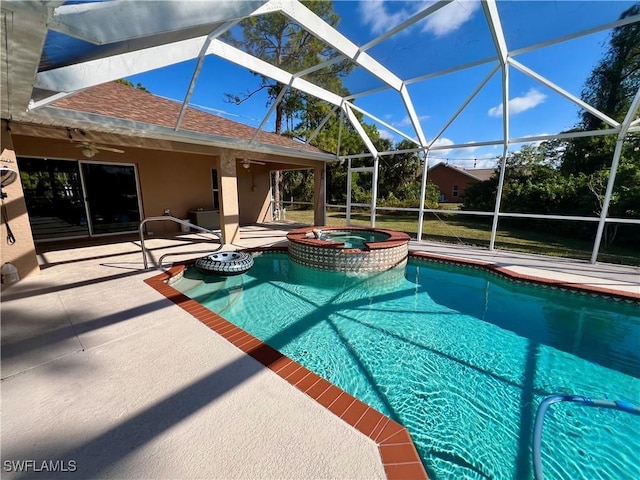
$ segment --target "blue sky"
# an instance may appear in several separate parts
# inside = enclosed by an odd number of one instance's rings
[[[463,0],[452,4],[366,52],[405,81],[462,64],[477,61],[494,55],[493,43],[480,4],[474,0]],[[498,3],[508,48],[513,50],[587,29],[616,19],[634,2],[572,1],[508,1]],[[510,72],[510,137],[558,133],[572,127],[578,120],[579,107],[538,81],[511,67]],[[224,93],[243,94],[257,88],[260,80],[245,69],[215,57],[207,57],[191,101],[192,105],[249,125],[258,126],[268,111],[266,95],[257,94],[239,106],[226,102]],[[610,31],[604,31],[516,56],[516,60],[578,97],[590,72],[605,52]],[[433,139],[466,98],[474,91],[494,65],[487,64],[409,84],[408,89],[427,139]],[[423,9],[427,1],[334,1],[335,10],[341,17],[339,31],[358,45],[363,45]],[[435,143],[444,146],[502,139],[501,80],[499,71],[489,81],[469,105]],[[182,102],[196,62],[192,61],[129,78],[135,83],[140,82],[155,94]],[[382,92],[357,98],[355,104],[414,138],[400,94],[391,89]],[[434,152],[432,157],[448,159],[469,168],[491,166],[493,161],[485,160],[501,153],[501,147],[482,147]],[[383,84],[374,76],[358,68],[343,82],[351,93],[366,92]],[[382,124],[377,124],[380,133],[396,141],[403,139]],[[265,125],[266,131],[273,131],[273,117]],[[378,123],[367,117],[367,123]]]

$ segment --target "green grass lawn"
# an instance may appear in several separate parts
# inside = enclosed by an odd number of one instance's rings
[[[496,240],[496,248],[520,252],[588,260],[591,255],[592,243],[585,240],[567,237],[520,227],[503,227],[499,225]],[[436,218],[430,217],[423,220],[423,240],[437,242],[488,247],[490,240],[492,219],[488,217],[469,217],[461,215],[440,215]],[[376,215],[376,227],[405,232],[413,238],[417,237],[417,214],[407,214],[389,212]],[[614,244],[601,251],[598,258],[600,262],[631,265],[640,265],[640,248]],[[313,224],[313,212],[309,210],[287,210],[287,221],[309,225]],[[327,225],[341,226],[346,224],[346,213],[342,212],[327,212]],[[351,213],[351,225],[368,226],[370,221],[370,213]]]

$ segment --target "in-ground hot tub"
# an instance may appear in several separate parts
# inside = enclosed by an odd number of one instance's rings
[[[308,227],[294,230],[286,235],[289,242],[288,253],[291,260],[302,265],[323,270],[350,272],[375,272],[387,270],[401,264],[406,261],[408,254],[408,243],[410,238],[407,234],[390,230],[352,226],[344,227],[330,227]]]

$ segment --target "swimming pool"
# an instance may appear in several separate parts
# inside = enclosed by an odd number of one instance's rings
[[[198,273],[190,270],[173,286],[408,428],[431,478],[531,478],[531,435],[536,409],[543,397],[555,393],[572,393],[600,398],[622,399],[637,403],[640,398],[640,318],[637,306],[538,288],[526,288],[482,271],[433,264],[412,260],[404,269],[363,276],[313,270],[289,261],[285,253],[256,256],[254,268],[242,276],[221,279],[209,276],[204,283]],[[563,405],[554,406],[547,415],[543,440],[543,456],[546,478],[639,478],[638,462],[640,419],[623,412]]]

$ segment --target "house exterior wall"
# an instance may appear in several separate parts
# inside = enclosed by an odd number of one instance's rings
[[[3,157],[12,158],[17,171],[18,165],[15,157],[26,157],[101,163],[115,163],[136,166],[141,212],[142,217],[161,216],[168,208],[174,216],[186,219],[190,217],[188,212],[198,209],[210,210],[214,208],[212,176],[212,168],[217,170],[220,208],[220,226],[229,243],[237,240],[240,225],[271,221],[270,203],[271,197],[270,171],[297,168],[314,168],[318,178],[323,178],[324,162],[307,159],[286,157],[264,153],[253,154],[252,158],[266,165],[252,163],[250,169],[243,168],[241,162],[247,156],[247,152],[207,146],[154,139],[128,137],[96,132],[86,132],[16,123],[11,124],[11,133],[3,120]],[[11,228],[20,241],[10,249],[2,247],[2,261],[25,262],[19,268],[21,276],[39,272],[33,237],[21,183],[17,181],[7,189],[11,202]],[[115,145],[125,153],[119,153],[102,150],[90,159],[83,156],[78,138],[79,133],[96,145]],[[314,189],[317,197],[314,206],[316,224],[323,224],[324,184],[317,182]],[[147,231],[155,233],[177,233],[181,226],[172,222],[155,222],[147,225]],[[6,237],[6,229],[3,225],[2,232]]]
[[[23,189],[19,178],[10,185],[2,189],[7,196],[3,201],[9,222],[9,227],[15,239],[14,243],[10,244],[6,241],[8,232],[7,227],[3,218],[0,232],[3,244],[0,250],[0,265],[10,262],[17,268],[19,277],[24,278],[39,274],[40,270],[35,252],[35,248],[25,202]],[[12,136],[3,120],[0,138],[1,142],[0,155],[0,165],[11,168],[19,173]]]
[[[239,207],[239,217],[241,225],[271,221],[270,204],[270,175],[271,167],[252,164],[248,170],[239,165],[237,168]]]
[[[444,198],[443,202],[452,203],[458,203],[464,201],[464,191],[471,185],[479,182],[463,173],[457,171],[453,168],[445,167],[435,167],[428,172],[428,179],[433,183],[438,186],[441,194]],[[457,186],[458,195],[454,197],[454,186]]]
[[[225,243],[236,243],[239,239],[239,205],[238,200],[237,161],[230,153],[225,152],[221,155],[219,177],[221,195],[220,202],[220,210],[221,218],[226,219],[221,224],[221,228],[223,239]]]
[[[124,154],[103,151],[91,159],[84,158],[79,149],[71,142],[52,139],[14,136],[17,155],[21,157],[37,157],[76,160],[103,163],[115,163],[134,164],[137,169],[143,217],[163,215],[165,209],[170,209],[173,215],[180,218],[188,218],[187,212],[198,208],[213,209],[213,194],[211,176],[211,169],[218,167],[219,157],[176,152],[129,148],[123,146]],[[171,222],[155,222],[148,225],[148,230],[157,233],[178,231],[180,226]]]
[[[206,157],[202,156],[169,152],[146,152],[140,155],[136,155],[136,164],[138,169],[143,211],[143,217],[163,215],[165,209],[169,209],[174,216],[185,219],[189,218],[188,211],[202,209],[208,210],[213,209],[212,169],[219,168],[218,157]],[[157,223],[149,224],[149,228],[157,232],[167,232],[179,230],[180,226],[170,222]]]
[[[270,208],[272,195],[271,186],[271,172],[279,168],[283,170],[290,170],[292,166],[284,164],[268,164],[264,166],[252,164],[248,170],[243,168],[239,164],[237,168],[240,212],[240,225],[272,221]],[[312,168],[314,173],[314,192],[313,201],[314,225],[326,225],[325,212],[325,164],[317,161],[315,166],[309,163],[305,165],[300,165],[300,170]]]

